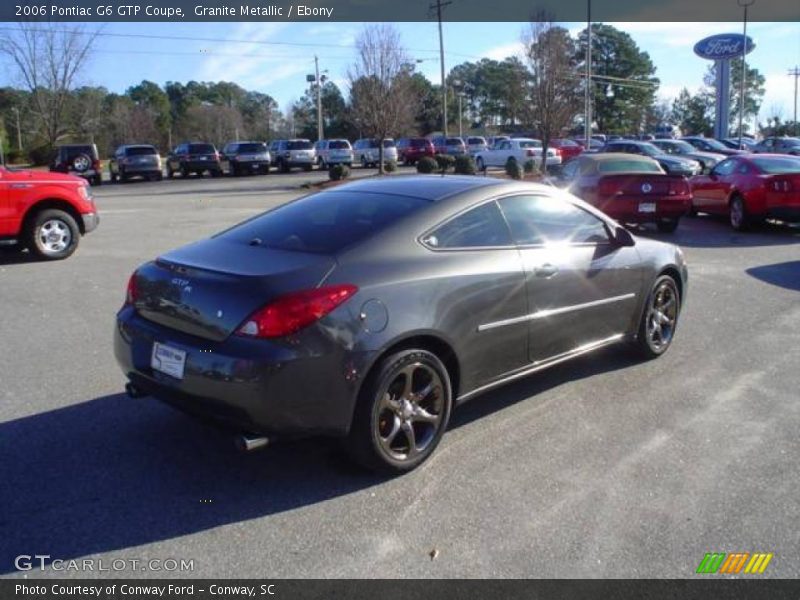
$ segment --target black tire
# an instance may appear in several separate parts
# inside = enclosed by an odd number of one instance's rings
[[[270,166],[268,165],[266,165],[261,168],[261,173],[264,175],[269,175],[270,171]]]
[[[280,172],[283,173],[288,173],[290,172],[290,168],[286,162],[284,161],[279,162],[280,168]]]
[[[311,164],[307,164],[303,166],[304,171],[308,172],[312,171],[313,165]]]
[[[365,156],[362,156],[360,161],[361,163],[361,167],[363,168],[367,168],[368,166],[368,164]]]
[[[221,169],[218,169],[210,171],[211,176],[214,178],[218,178],[223,176],[223,173]]]
[[[29,219],[26,232],[26,244],[30,251],[38,257],[45,260],[59,260],[64,259],[72,255],[78,247],[80,238],[80,231],[74,218],[67,212],[57,209],[45,209],[35,214]],[[55,249],[52,242],[46,241],[47,229],[53,231],[54,235],[69,235],[69,241],[62,239],[64,247],[59,249]]]
[[[390,355],[375,366],[363,385],[346,442],[348,452],[357,463],[373,471],[395,475],[413,470],[432,454],[446,430],[452,409],[452,388],[447,369],[437,356],[425,350],[409,349]],[[389,431],[384,438],[380,432],[388,427]],[[398,406],[397,410],[389,407],[390,402]],[[427,395],[418,395],[427,389]]]
[[[736,194],[731,199],[729,205],[729,222],[732,228],[737,231],[746,231],[750,228],[752,221],[747,211],[744,200],[740,195]]]
[[[190,174],[190,172],[188,168],[184,167],[181,170],[182,179],[183,178],[188,178]]]
[[[679,218],[675,218],[673,219],[659,219],[656,224],[659,232],[666,233],[673,233],[677,228],[679,224]]]
[[[170,180],[171,179],[174,177],[174,171],[170,168],[168,168],[167,171],[167,176]]]
[[[102,174],[98,174],[93,177],[93,178],[90,183],[90,185],[92,185],[96,187],[102,185]]]
[[[485,171],[486,169],[484,162],[481,156],[476,159],[476,169],[479,171]]]
[[[696,208],[693,203],[691,203],[687,216],[694,218],[698,216],[698,212]]]
[[[110,172],[110,182],[112,183],[116,183],[118,179],[118,177],[114,172]]]
[[[123,183],[127,183],[129,180],[129,175],[127,174],[122,170],[120,172],[120,178]]]
[[[663,355],[671,345],[677,325],[681,307],[681,300],[677,285],[674,279],[668,275],[662,275],[656,279],[647,298],[642,314],[635,342],[636,350],[641,357],[649,360]],[[671,297],[674,304],[669,309],[663,310]],[[669,323],[662,320],[662,315],[668,319]]]
[[[159,171],[160,172],[156,173],[155,178],[156,181],[162,181],[163,179],[163,173]]]

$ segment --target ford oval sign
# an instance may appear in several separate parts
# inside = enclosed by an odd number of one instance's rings
[[[694,53],[703,58],[713,60],[723,60],[730,59],[742,56],[744,49],[744,54],[750,53],[755,47],[753,40],[749,37],[736,33],[729,34],[719,34],[705,38],[694,45]],[[746,51],[745,48],[745,39],[746,41]]]

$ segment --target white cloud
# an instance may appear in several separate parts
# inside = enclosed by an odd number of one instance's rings
[[[502,60],[509,57],[516,56],[524,56],[524,45],[518,41],[516,42],[509,43],[491,48],[481,53],[481,54],[487,58],[495,60]]]

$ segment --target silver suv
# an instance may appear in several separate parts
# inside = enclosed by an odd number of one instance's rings
[[[111,183],[121,179],[123,183],[132,177],[140,176],[150,181],[163,179],[162,166],[160,155],[154,146],[142,144],[122,145],[117,148],[108,163]]]
[[[346,164],[349,168],[353,164],[354,156],[353,149],[349,141],[345,139],[326,139],[318,141],[315,145],[315,149],[317,156],[317,163],[321,169],[326,169],[333,165],[340,164]]]
[[[290,139],[288,140],[279,140],[273,141],[270,147],[270,152],[273,164],[282,172],[289,172],[291,168],[298,167],[302,168],[307,171],[310,171],[316,162],[316,153],[313,145],[308,139]]]
[[[355,160],[360,162],[362,167],[377,166],[379,159],[379,141],[374,138],[363,138],[356,141],[353,147]],[[398,156],[396,145],[394,139],[390,138],[383,139],[384,162],[397,162]]]

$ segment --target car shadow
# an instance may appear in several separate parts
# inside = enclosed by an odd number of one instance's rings
[[[749,275],[763,282],[780,287],[796,291],[800,291],[800,261],[788,261],[790,262],[779,263],[750,268],[744,271]]]
[[[0,248],[0,266],[35,263],[40,262],[45,262],[36,255],[24,249],[14,246]]]
[[[694,218],[686,218],[682,219],[677,230],[673,233],[660,233],[650,228],[641,228],[634,230],[635,234],[676,244],[683,247],[710,248],[737,247],[754,247],[784,245],[800,243],[800,226],[771,221],[760,224],[745,232],[738,232],[732,229],[726,219],[709,215],[699,215]]]
[[[351,464],[334,440],[313,439],[279,443],[262,452],[243,454],[236,450],[229,435],[187,417],[151,399],[131,399],[120,393],[0,424],[0,445],[3,457],[0,466],[0,574],[13,572],[16,555],[46,553],[53,558],[68,559],[151,543],[311,505],[384,483],[388,478],[368,473]],[[450,429],[462,426],[566,382],[630,366],[636,362],[624,352],[607,350],[585,357],[485,394],[457,409]]]

